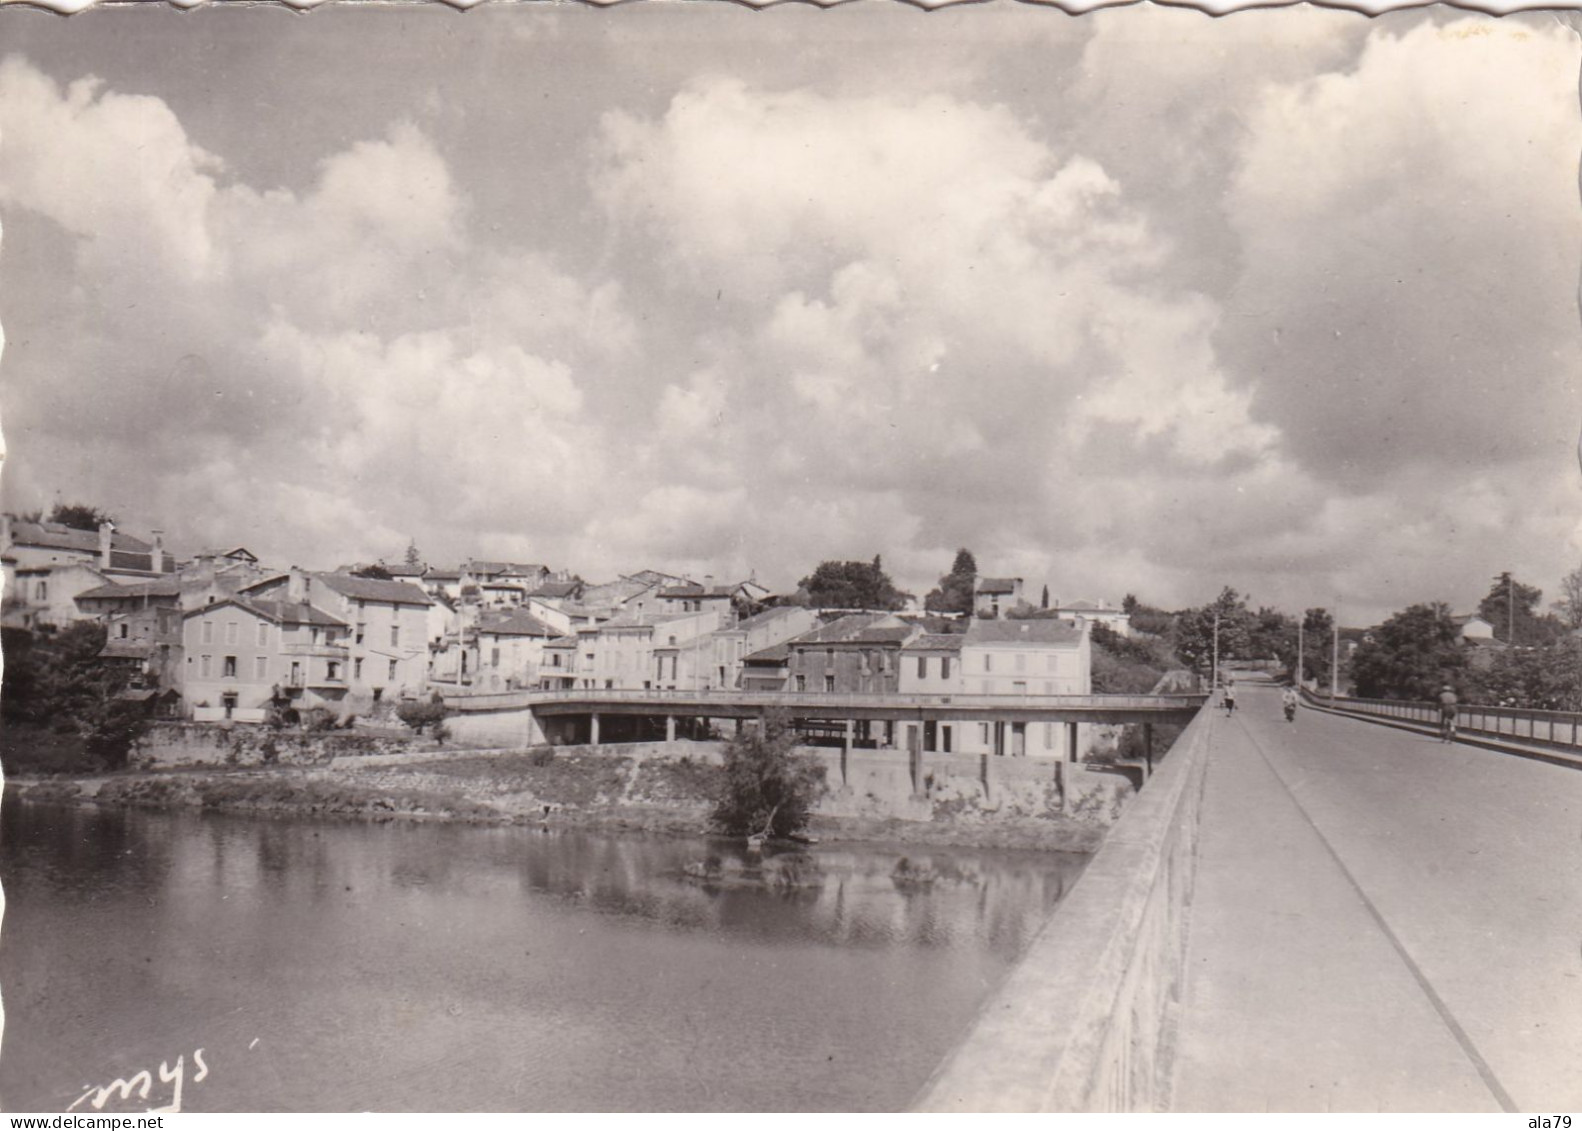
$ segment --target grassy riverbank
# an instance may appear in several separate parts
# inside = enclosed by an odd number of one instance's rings
[[[273,816],[457,821],[479,823],[570,825],[682,835],[705,834],[718,768],[691,758],[646,758],[541,751],[463,755],[399,765],[369,758],[350,765],[125,772],[98,776],[12,777],[7,786],[26,799],[92,805],[201,810]],[[810,831],[827,840],[1090,852],[1102,841],[1102,826],[1080,818],[988,818],[980,816],[925,821],[817,816]]]

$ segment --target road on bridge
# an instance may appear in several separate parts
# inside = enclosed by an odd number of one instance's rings
[[[1241,683],[1236,715],[1214,717],[1190,929],[1172,1105],[1174,1111],[1577,1111],[1582,1100],[1582,772],[1305,709],[1286,724],[1276,687]]]

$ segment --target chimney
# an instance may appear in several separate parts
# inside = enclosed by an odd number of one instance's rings
[[[98,526],[99,546],[99,563],[101,568],[109,569],[111,565],[113,523],[103,522]]]
[[[710,589],[714,588],[715,580],[714,575],[710,574],[705,575],[703,584],[706,589]]]
[[[162,540],[162,530],[152,530],[153,544],[151,559],[152,571],[157,574],[163,574],[165,570],[165,558]]]

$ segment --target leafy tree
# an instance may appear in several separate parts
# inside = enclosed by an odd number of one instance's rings
[[[422,558],[414,540],[410,540],[404,556],[404,564],[410,567],[419,567],[422,563]]]
[[[404,701],[397,706],[396,713],[401,722],[412,728],[420,736],[426,726],[434,725],[437,733],[443,729],[443,720],[447,715],[447,710],[440,696],[436,695],[427,701]],[[443,733],[436,734],[443,742]]]
[[[1321,687],[1328,687],[1332,647],[1333,619],[1328,610],[1321,607],[1316,607],[1305,610],[1302,624],[1303,632],[1303,669],[1304,677],[1315,681]]]
[[[884,573],[881,560],[877,556],[871,564],[853,561],[826,561],[821,563],[812,575],[801,580],[799,584],[807,592],[811,606],[823,608],[848,608],[878,610],[895,610],[905,606],[906,595],[895,588],[890,578]]]
[[[1536,611],[1542,597],[1541,589],[1518,582],[1508,570],[1495,578],[1488,593],[1479,603],[1478,615],[1492,624],[1496,640],[1523,645],[1543,645],[1559,636],[1563,627],[1552,616],[1539,616]],[[1513,624],[1515,631],[1514,642],[1510,637]]]
[[[370,579],[387,580],[393,580],[394,578],[385,567],[379,564],[371,564],[350,571],[352,576]]]
[[[1215,601],[1199,608],[1184,610],[1176,615],[1171,634],[1176,653],[1187,666],[1206,672],[1213,664],[1216,619],[1218,623],[1218,653],[1221,664],[1228,660],[1251,658],[1250,644],[1255,618],[1247,607],[1245,599],[1233,588],[1226,586]]]
[[[750,728],[727,742],[712,819],[724,833],[735,835],[769,834],[782,837],[803,829],[825,787],[825,767],[817,758],[797,749],[796,736],[783,716],[770,713],[758,728]]]
[[[78,503],[57,503],[51,510],[48,521],[84,531],[96,532],[103,523],[115,523],[112,514],[90,505]]]
[[[1554,606],[1566,628],[1573,630],[1582,629],[1582,565],[1564,576],[1561,583],[1561,596]]]
[[[1135,594],[1127,593],[1123,599],[1122,604],[1122,611],[1129,615],[1135,613],[1139,607],[1139,602]]]
[[[938,586],[925,597],[925,609],[930,612],[968,614],[973,611],[977,576],[977,568],[974,556],[969,549],[961,548],[957,552],[950,572],[940,578]]]
[[[1352,657],[1351,674],[1359,697],[1422,700],[1432,699],[1443,685],[1460,683],[1467,666],[1467,658],[1459,642],[1459,631],[1446,604],[1436,602],[1414,605],[1390,617],[1363,642]]]
[[[1470,673],[1470,695],[1478,701],[1539,710],[1582,711],[1582,640],[1569,636],[1542,647],[1521,647],[1508,649],[1496,655],[1488,671]]]
[[[0,704],[7,720],[46,727],[62,734],[79,736],[88,755],[113,769],[122,766],[148,724],[142,705],[118,698],[127,683],[125,672],[105,666],[98,658],[106,639],[104,626],[93,622],[76,622],[50,637],[29,640],[24,634],[6,633],[3,688],[0,692]]]
[[[1095,693],[1144,694],[1151,692],[1165,672],[1177,664],[1166,643],[1156,638],[1125,637],[1101,622],[1094,622],[1090,631],[1092,646],[1092,688]]]
[[[1297,629],[1295,621],[1278,610],[1268,607],[1260,607],[1250,626],[1248,646],[1250,657],[1259,659],[1270,658],[1276,659],[1288,670],[1295,667],[1297,648]]]

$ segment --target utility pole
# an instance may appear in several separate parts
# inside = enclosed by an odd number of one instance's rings
[[[1299,688],[1305,686],[1304,645],[1305,613],[1303,619],[1298,622],[1298,653],[1296,671],[1296,681]]]
[[[1338,662],[1339,646],[1338,601],[1332,621],[1331,689],[1330,694],[1331,701],[1338,696]]]
[[[1219,626],[1220,616],[1216,610],[1213,625],[1213,665],[1211,677],[1211,691],[1219,686]]]
[[[1515,647],[1514,628],[1514,573],[1507,571],[1508,634],[1507,639],[1511,647]]]

